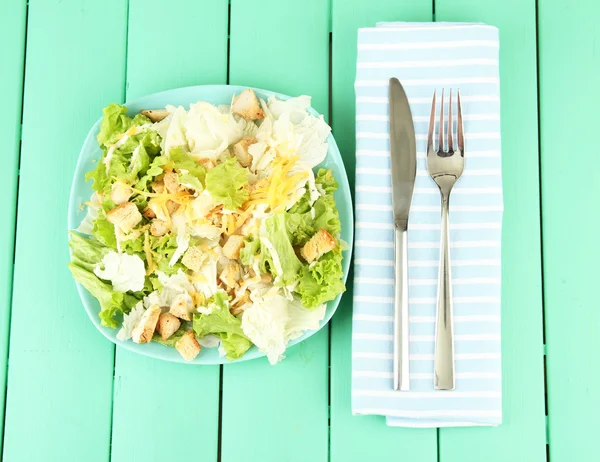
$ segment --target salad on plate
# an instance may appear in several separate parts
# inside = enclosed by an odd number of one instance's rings
[[[140,343],[157,342],[177,349],[185,360],[191,361],[205,348],[217,348],[229,361],[241,358],[253,344],[274,364],[283,359],[287,343],[309,330],[317,330],[326,311],[326,303],[344,291],[342,257],[346,245],[340,238],[341,224],[333,195],[338,185],[330,170],[316,168],[327,156],[330,128],[323,119],[308,112],[310,97],[259,100],[253,90],[248,89],[235,96],[230,105],[217,106],[201,101],[186,108],[170,106],[160,110],[145,110],[131,118],[125,106],[112,104],[104,109],[97,140],[103,154],[86,176],[95,192],[85,205],[88,212],[78,228],[70,231],[71,271],[75,279],[99,301],[101,325],[118,330],[117,340]]]

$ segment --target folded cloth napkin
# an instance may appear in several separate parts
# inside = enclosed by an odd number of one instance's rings
[[[373,414],[386,416],[388,426],[437,427],[501,424],[501,355],[500,330],[502,186],[501,175],[498,29],[482,24],[432,23],[392,23],[359,30],[356,88],[357,140],[355,272],[352,354],[352,407],[354,415]],[[434,391],[433,386],[433,362],[441,212],[439,191],[427,173],[425,159],[426,139],[433,92],[437,89],[438,107],[442,87],[446,89],[446,111],[449,87],[454,89],[454,115],[456,111],[456,89],[460,89],[465,135],[465,169],[450,197],[450,228],[454,315],[456,391]],[[394,281],[388,110],[388,81],[397,76],[406,90],[414,121],[417,146],[417,173],[408,231],[410,343],[410,392],[392,390],[393,305]]]

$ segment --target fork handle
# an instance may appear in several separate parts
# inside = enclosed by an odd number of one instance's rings
[[[407,250],[407,231],[406,227],[397,225],[394,232],[395,236],[395,286],[394,309],[394,384],[394,390],[409,391],[409,351],[408,306],[408,273],[407,269],[408,265]]]
[[[438,279],[437,312],[434,361],[434,389],[439,390],[454,390],[455,386],[454,361],[454,340],[453,335],[451,270],[449,250],[449,194],[442,194],[441,238],[439,272]]]

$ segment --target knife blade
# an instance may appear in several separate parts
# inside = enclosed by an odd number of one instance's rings
[[[391,78],[389,84],[390,155],[391,163],[392,203],[394,226],[395,272],[394,323],[394,367],[393,378],[394,390],[409,391],[409,351],[408,306],[408,278],[407,235],[408,221],[416,174],[416,144],[413,120],[407,96],[398,78]]]

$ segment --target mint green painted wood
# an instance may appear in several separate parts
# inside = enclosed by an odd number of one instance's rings
[[[534,0],[497,0],[482,2],[475,0],[436,0],[436,21],[482,21],[500,28],[500,52],[502,140],[504,201],[502,284],[503,424],[497,428],[440,429],[439,439],[440,462],[518,461],[540,462],[545,460],[544,378],[543,359],[539,188],[536,55],[536,16]]]
[[[600,15],[600,4],[594,0],[574,2],[563,0],[541,0],[539,4],[542,185],[542,207],[548,399],[550,458],[553,462],[594,460],[598,458],[597,437],[600,396],[596,390],[600,377],[599,357],[600,347],[600,319],[597,264],[600,260],[598,200],[600,187],[597,176],[598,142],[597,137],[600,71],[598,19]]]
[[[350,407],[351,391],[351,286],[332,321],[331,346],[331,433],[330,450],[332,462],[363,462],[369,460],[419,462],[435,462],[437,455],[436,429],[407,429],[386,427],[384,417],[364,416],[352,416]],[[373,26],[379,21],[432,21],[432,2],[428,0],[370,0],[333,0],[332,19],[332,105],[333,131],[345,161],[352,182],[355,163],[355,105],[353,88],[356,69],[356,40],[358,27]]]
[[[29,8],[23,125],[14,282],[4,449],[4,462],[107,461],[109,454],[113,361],[113,347],[93,327],[83,309],[67,266],[66,207],[71,177],[83,138],[98,115],[98,108],[122,96],[124,81],[126,4],[118,0],[84,3],[78,0],[30,0]]]
[[[8,352],[10,312],[12,293],[14,240],[15,236],[15,218],[17,197],[18,161],[20,149],[20,125],[22,105],[23,77],[26,11],[26,1],[14,1],[0,3],[0,43],[13,45],[0,47],[0,86],[3,90],[0,94],[0,105],[3,109],[0,113],[0,139],[4,140],[3,167],[5,175],[0,185],[0,197],[4,198],[5,213],[0,225],[0,241],[3,245],[0,249],[0,394],[5,390]],[[0,400],[0,451],[2,451],[2,434],[4,419],[4,396]]]
[[[327,461],[328,445],[328,329],[323,329],[308,340],[288,350],[286,360],[273,367],[263,358],[249,362],[223,366],[222,462],[256,461],[267,462],[314,462]],[[265,88],[291,95],[306,94],[313,96],[313,107],[323,114],[328,114],[328,92],[329,4],[324,0],[309,0],[301,2],[287,0],[231,0],[230,83]]]
[[[178,363],[170,363],[140,356],[117,346],[116,354],[112,444],[112,462],[127,462],[157,460],[180,460],[216,461],[219,424],[219,366],[195,367]],[[199,2],[191,0],[171,0],[167,9],[162,1],[130,0],[129,15],[126,100],[131,100],[147,94],[172,88],[208,83],[225,83],[227,68],[227,48],[228,4],[226,0]],[[177,25],[176,40],[172,36],[173,31],[164,25]],[[168,35],[157,40],[151,39],[163,31]],[[158,59],[163,64],[156,66],[147,66]],[[187,403],[182,405],[181,398]]]

